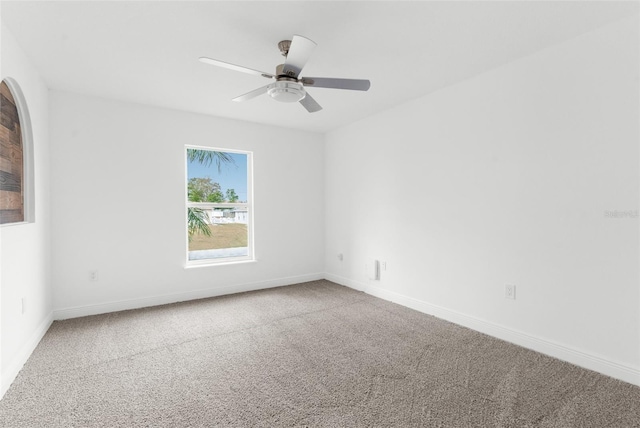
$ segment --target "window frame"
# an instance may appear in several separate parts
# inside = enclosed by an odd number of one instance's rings
[[[254,233],[254,204],[253,181],[253,151],[216,147],[189,145],[184,146],[185,165],[184,184],[184,213],[185,249],[186,268],[194,267],[215,266],[251,262],[255,262]],[[242,154],[247,156],[247,201],[242,203],[232,203],[190,202],[188,199],[188,164],[189,166],[188,153],[189,149],[203,150],[219,152]],[[247,255],[193,260],[189,260],[189,248],[188,217],[187,212],[189,207],[204,208],[246,208],[248,217],[247,222]]]

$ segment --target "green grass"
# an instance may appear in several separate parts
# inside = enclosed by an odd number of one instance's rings
[[[247,231],[247,225],[239,223],[232,223],[226,224],[208,225],[212,233],[211,238],[201,234],[195,234],[189,243],[189,251],[229,248],[244,247],[248,246]]]

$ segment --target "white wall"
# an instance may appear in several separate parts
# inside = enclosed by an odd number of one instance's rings
[[[50,180],[48,118],[48,92],[44,82],[25,56],[6,26],[2,25],[1,49],[2,55],[2,79],[11,78],[18,84],[25,99],[32,127],[35,199],[35,222],[22,224],[0,226],[0,313],[1,317],[0,368],[0,397],[2,396],[50,325],[52,318],[50,275],[50,217],[49,186]],[[22,311],[22,298],[26,303],[24,315]]]
[[[621,21],[328,134],[325,153],[326,237],[326,270],[329,278],[472,327],[640,385],[640,320],[638,218],[605,218],[605,211],[639,209],[638,19]],[[379,282],[368,281],[364,268],[367,257],[388,262]],[[504,287],[508,282],[517,285],[517,301],[505,300]],[[344,252],[343,263],[335,256]]]
[[[54,311],[57,319],[292,283],[321,278],[323,270],[323,139],[321,135],[296,131],[54,91],[51,95],[52,191]],[[255,241],[256,263],[185,269],[185,166],[184,153],[186,144],[254,151]],[[91,282],[89,276],[91,270],[99,270],[99,281]]]

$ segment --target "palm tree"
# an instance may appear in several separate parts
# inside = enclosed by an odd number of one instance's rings
[[[202,234],[210,237],[212,234],[209,225],[208,217],[207,213],[204,209],[192,207],[188,207],[188,233],[189,241],[191,241],[193,234]]]
[[[196,149],[187,149],[187,157],[190,162],[197,161],[203,165],[208,166],[215,162],[219,173],[221,169],[222,164],[235,164],[234,159],[227,153],[208,150]],[[188,223],[188,237],[190,242],[194,234],[202,234],[206,236],[212,236],[209,226],[209,221],[207,213],[204,209],[193,207],[187,207]]]
[[[227,153],[207,150],[197,149],[187,149],[187,157],[190,162],[197,161],[203,165],[208,166],[215,162],[217,166],[218,172],[221,172],[221,166],[223,163],[228,164],[235,164],[234,159]]]

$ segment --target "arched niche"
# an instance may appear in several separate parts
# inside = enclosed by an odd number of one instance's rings
[[[33,172],[31,130],[29,116],[22,92],[14,79],[6,78],[0,82],[0,225],[16,224],[34,221]]]

